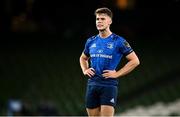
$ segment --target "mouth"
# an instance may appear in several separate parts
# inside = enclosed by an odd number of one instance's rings
[[[96,26],[99,28],[104,26],[100,24],[99,24]]]

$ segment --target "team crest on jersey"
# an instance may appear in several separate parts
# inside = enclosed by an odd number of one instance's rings
[[[96,43],[93,43],[91,46],[91,48],[95,48],[96,47]]]
[[[113,43],[109,42],[111,43],[107,43],[107,48],[112,49],[113,47]]]

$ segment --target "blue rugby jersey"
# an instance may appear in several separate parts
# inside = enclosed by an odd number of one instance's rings
[[[117,86],[118,84],[118,80],[113,78],[110,78],[106,79],[102,76],[103,72],[103,70],[116,70],[117,67],[122,57],[127,55],[133,51],[133,50],[126,40],[124,38],[113,33],[111,35],[106,38],[102,38],[98,35],[92,37],[87,40],[85,46],[84,51],[83,51],[86,56],[90,57],[90,67],[94,68],[95,70],[95,75],[91,78],[88,79],[88,85],[92,85],[109,86]]]

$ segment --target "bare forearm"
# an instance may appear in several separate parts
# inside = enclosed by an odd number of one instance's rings
[[[120,77],[126,75],[136,68],[139,64],[139,61],[137,60],[131,60],[133,61],[129,61],[124,67],[117,71],[117,77]]]

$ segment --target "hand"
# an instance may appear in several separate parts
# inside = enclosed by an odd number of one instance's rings
[[[117,72],[114,70],[104,70],[102,76],[106,78],[117,78],[118,76],[117,77]]]
[[[95,75],[95,70],[93,68],[89,68],[84,71],[84,75],[86,75],[90,77],[91,77]]]

